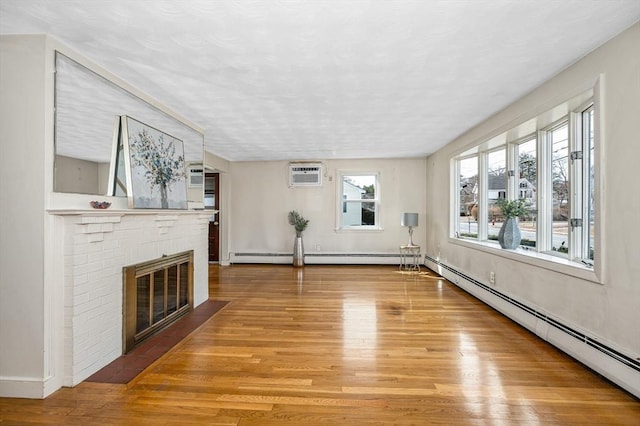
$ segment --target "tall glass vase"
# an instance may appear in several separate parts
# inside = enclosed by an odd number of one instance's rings
[[[293,267],[304,267],[304,250],[302,238],[301,236],[297,236],[294,241],[293,254]]]

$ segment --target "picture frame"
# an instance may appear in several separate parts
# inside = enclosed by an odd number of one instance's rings
[[[129,208],[154,209],[187,209],[187,180],[183,141],[154,127],[128,116],[124,115],[117,118],[114,127],[114,136],[110,174],[110,196],[127,196]]]

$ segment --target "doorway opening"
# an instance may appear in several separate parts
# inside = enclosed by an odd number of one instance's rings
[[[215,210],[220,211],[219,196],[219,173],[205,173],[204,192],[205,209]],[[208,260],[211,262],[219,262],[219,213],[215,213],[210,220],[208,234]]]

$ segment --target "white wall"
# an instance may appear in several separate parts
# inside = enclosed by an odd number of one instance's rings
[[[427,159],[427,192],[429,200],[441,200],[439,208],[430,208],[428,212],[427,254],[478,280],[488,283],[490,271],[495,271],[497,289],[552,316],[633,358],[640,356],[640,201],[637,195],[638,163],[640,156],[639,130],[640,70],[640,23],[593,52],[523,98],[460,137]],[[603,284],[595,283],[453,243],[449,240],[450,160],[456,153],[566,100],[592,85],[603,73],[602,109],[604,114],[602,140],[604,166],[601,170],[601,190],[603,194],[600,218],[604,226],[602,240],[604,247],[598,254],[604,261]],[[640,393],[639,374],[628,380],[634,383]]]
[[[0,389],[0,395],[4,394],[4,384],[7,379],[17,383],[19,387],[42,389],[43,378],[47,376],[44,345],[45,327],[44,252],[43,241],[45,218],[45,152],[42,148],[44,143],[47,124],[52,119],[45,105],[52,105],[52,98],[46,94],[44,72],[46,66],[44,37],[35,36],[21,37],[2,36],[0,40],[0,134],[1,141],[0,170],[0,298]]]
[[[287,215],[289,211],[296,210],[311,221],[303,236],[306,253],[347,253],[370,254],[381,253],[398,254],[398,246],[408,241],[408,229],[400,226],[402,212],[417,212],[421,215],[419,225],[423,230],[426,207],[425,158],[412,159],[323,160],[324,168],[323,185],[319,187],[288,187],[288,161],[248,162],[233,162],[230,166],[230,177],[232,194],[230,214],[232,218],[229,241],[229,251],[233,253],[292,253],[295,230],[288,222]],[[346,231],[336,230],[336,213],[337,195],[341,190],[338,180],[338,170],[354,172],[361,171],[380,172],[380,195],[381,199],[380,218],[383,231]],[[413,236],[416,244],[425,244],[424,232],[419,232]]]

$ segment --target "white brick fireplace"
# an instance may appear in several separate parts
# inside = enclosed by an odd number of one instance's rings
[[[62,339],[62,349],[58,349],[58,357],[63,356],[63,386],[74,386],[123,354],[123,267],[130,265],[189,250],[194,250],[194,307],[208,299],[208,277],[207,238],[209,214],[201,211],[167,211],[123,210],[85,211],[63,210],[49,212],[52,218],[54,259],[52,263],[55,279],[63,282],[54,284],[54,288],[63,288],[63,306],[52,306],[53,316],[59,315],[58,309],[63,309],[63,319],[64,329]]]

